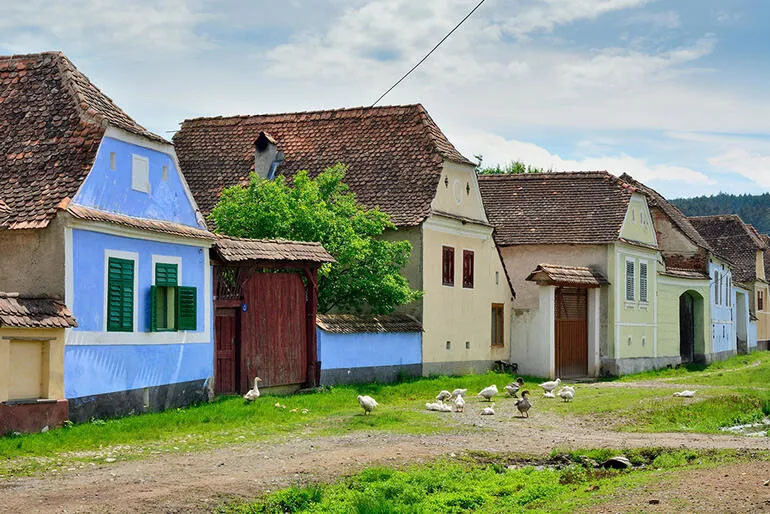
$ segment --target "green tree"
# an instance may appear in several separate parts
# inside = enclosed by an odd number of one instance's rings
[[[536,173],[544,173],[548,171],[543,168],[540,168],[528,165],[520,161],[514,160],[502,166],[499,164],[493,167],[483,167],[479,166],[478,171],[479,174],[513,174]]]
[[[212,211],[211,218],[219,232],[235,237],[258,238],[283,238],[295,240],[320,242],[338,262],[322,266],[319,275],[319,312],[325,313],[335,309],[348,312],[360,312],[367,310],[375,314],[389,313],[398,305],[407,304],[420,297],[421,293],[410,288],[407,280],[401,274],[411,255],[411,244],[407,241],[386,241],[380,237],[386,229],[395,229],[387,214],[377,209],[367,209],[360,205],[343,181],[346,171],[345,165],[338,164],[325,170],[312,180],[306,171],[298,171],[290,186],[282,175],[273,180],[265,180],[252,172],[248,186],[233,186],[224,190],[217,205]]]

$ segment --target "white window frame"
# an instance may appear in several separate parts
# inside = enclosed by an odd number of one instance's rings
[[[103,297],[102,328],[103,332],[107,332],[108,316],[107,317],[109,265],[109,258],[111,257],[134,261],[133,285],[134,289],[133,300],[133,328],[131,333],[138,332],[138,300],[139,296],[138,283],[139,267],[138,269],[139,257],[138,252],[131,252],[116,250],[104,249],[104,262]]]
[[[150,193],[150,182],[149,159],[143,156],[136,154],[132,154],[131,179],[132,189],[139,192]],[[146,171],[146,176],[142,176],[138,175],[137,163],[143,166]]]
[[[637,300],[636,287],[636,259],[626,256],[624,261],[625,265],[624,270],[624,297],[626,306],[634,306]],[[631,290],[632,298],[629,298],[628,275],[628,267],[629,261],[632,265],[633,270],[632,275],[632,285]]]
[[[169,264],[177,264],[177,273],[179,284],[177,285],[182,285],[182,257],[178,256],[174,256],[158,255],[154,254],[151,256],[152,268],[152,272],[151,283],[153,286],[157,284],[155,283],[156,279],[156,266],[158,263]]]
[[[639,259],[638,263],[639,273],[638,271],[639,279],[639,302],[640,306],[644,307],[648,306],[649,302],[649,280],[649,261]],[[645,289],[644,287],[645,294],[645,298],[642,298],[642,264],[645,268]]]

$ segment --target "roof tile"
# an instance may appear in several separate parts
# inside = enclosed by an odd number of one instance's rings
[[[0,292],[0,326],[26,328],[70,328],[78,326],[71,312],[63,302],[49,297],[29,297],[21,296],[17,293],[10,293]]]

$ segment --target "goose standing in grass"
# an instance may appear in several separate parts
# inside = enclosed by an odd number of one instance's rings
[[[558,393],[559,397],[563,399],[566,403],[574,399],[575,391],[574,387],[570,386],[563,386]]]
[[[512,397],[517,398],[517,394],[520,389],[524,384],[524,380],[519,376],[515,381],[505,386],[506,392]]]
[[[377,401],[371,397],[366,395],[359,395],[357,398],[359,405],[364,409],[364,415],[368,414],[375,409],[378,405]]]
[[[453,390],[451,394],[451,398],[464,397],[467,392],[467,389],[462,389],[458,388]]]
[[[256,376],[254,380],[254,385],[253,389],[249,390],[243,397],[246,401],[250,402],[254,401],[260,397],[260,392],[258,388],[258,383],[262,381],[262,379]]]
[[[497,395],[498,391],[497,386],[494,384],[485,388],[476,395],[480,398],[484,398],[488,401],[491,401],[491,398]]]
[[[697,391],[695,390],[682,390],[684,391],[672,393],[674,397],[677,397],[690,398],[694,397]]]
[[[436,396],[436,400],[442,402],[449,399],[451,397],[451,393],[447,390],[443,390]]]
[[[521,398],[516,401],[515,405],[520,413],[521,417],[528,417],[528,412],[531,407],[531,403],[527,397],[530,394],[528,390],[524,390],[521,394]]]
[[[481,415],[495,415],[494,407],[494,403],[493,402],[490,406],[486,407],[481,411]]]
[[[464,410],[465,403],[464,399],[462,395],[458,395],[455,399],[454,401],[455,407],[455,412],[463,412]]]
[[[561,383],[561,379],[557,378],[553,381],[548,381],[538,385],[544,390],[544,396],[553,398],[554,396],[553,392]]]
[[[444,403],[440,400],[436,401],[438,402],[432,403],[426,403],[426,409],[430,411],[447,412],[451,412],[452,409],[450,405]]]

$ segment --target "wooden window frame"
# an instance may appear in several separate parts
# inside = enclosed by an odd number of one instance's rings
[[[764,290],[762,289],[758,289],[757,292],[757,312],[762,311],[762,313],[765,309],[765,303]]]
[[[501,303],[491,303],[491,347],[505,347],[505,305]]]
[[[645,261],[639,261],[639,302],[643,304],[649,304],[649,264]],[[641,271],[644,270],[644,273]]]
[[[473,250],[463,250],[463,288],[470,289],[474,289],[474,281],[475,255]]]
[[[625,284],[625,302],[632,303],[636,301],[636,261],[632,258],[625,258],[625,278],[624,282]],[[631,286],[629,289],[629,274],[631,281]],[[631,264],[630,273],[629,272],[629,264]]]
[[[455,248],[450,246],[442,245],[442,285],[449,287],[454,287],[455,267]]]
[[[106,281],[107,287],[105,292],[106,300],[106,331],[111,332],[134,332],[135,300],[136,291],[135,288],[135,279],[137,272],[137,264],[136,260],[113,256],[107,256],[107,264],[106,268],[107,274]],[[112,315],[115,308],[113,300],[114,294],[121,299],[120,309],[124,312],[119,323],[112,323]],[[113,265],[119,265],[123,269],[129,262],[131,266],[131,273],[130,277],[124,276],[119,278],[115,277],[111,272]],[[128,324],[126,324],[126,307],[125,302],[128,302]]]

